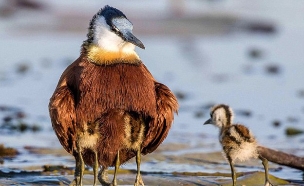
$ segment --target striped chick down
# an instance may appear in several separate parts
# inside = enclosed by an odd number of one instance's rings
[[[239,124],[234,124],[232,125],[224,128],[221,133],[220,136],[220,142],[223,148],[224,154],[224,155],[227,159],[231,158],[232,162],[235,162],[237,160],[241,161],[245,161],[251,158],[256,158],[258,157],[257,148],[257,144],[256,140],[252,134],[247,127],[244,126]]]

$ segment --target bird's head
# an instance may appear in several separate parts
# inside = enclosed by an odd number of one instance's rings
[[[234,115],[232,110],[228,105],[220,104],[212,107],[210,113],[210,119],[209,119],[203,124],[212,124],[220,128],[223,128],[232,124]]]
[[[108,54],[109,60],[117,58],[129,57],[133,55],[137,56],[134,50],[136,45],[137,46],[145,50],[145,47],[141,41],[136,37],[132,34],[133,25],[124,14],[124,13],[117,9],[107,5],[101,9],[95,14],[90,22],[89,31],[87,35],[88,39],[84,42],[83,47],[90,52],[92,56],[96,58],[96,53]]]

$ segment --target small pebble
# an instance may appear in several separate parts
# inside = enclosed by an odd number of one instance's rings
[[[304,98],[304,90],[302,89],[303,90],[298,90],[297,93],[298,97],[303,98]]]
[[[3,119],[4,122],[6,123],[11,122],[13,118],[10,116],[5,116]]]
[[[17,119],[21,119],[26,117],[26,114],[24,112],[20,111],[18,112],[16,112],[16,117]]]
[[[263,50],[258,48],[251,48],[250,50],[249,48],[248,54],[250,58],[257,59],[261,58],[264,54],[263,55]]]
[[[287,127],[289,128],[286,128],[285,133],[287,136],[291,136],[298,135],[304,133],[304,131],[296,128],[291,127]]]
[[[180,91],[176,91],[175,93],[175,97],[176,96],[178,100],[182,100],[186,99],[187,96],[186,93]]]
[[[289,116],[288,118],[287,116],[287,121],[291,123],[295,123],[299,122],[299,118],[297,118],[293,116]]]
[[[237,110],[236,113],[241,116],[250,117],[252,116],[252,112],[248,110]]]
[[[276,28],[274,24],[270,23],[262,22],[250,22],[252,23],[248,23],[245,28],[249,31],[251,32],[260,33],[268,34],[272,34],[276,32]]]
[[[280,73],[281,69],[278,65],[274,64],[269,64],[271,65],[267,65],[265,68],[266,73],[272,75],[276,75]]]
[[[272,125],[275,127],[280,127],[281,126],[281,122],[277,120],[275,121],[273,121]]]
[[[21,63],[20,63],[17,65],[16,72],[20,74],[24,74],[28,72],[30,68],[29,64],[25,62]]]
[[[205,116],[204,112],[202,111],[199,111],[195,112],[195,117],[197,118],[201,118]]]
[[[8,147],[5,147],[4,144],[0,144],[0,157],[12,157],[17,155],[18,153],[18,151],[16,149]]]

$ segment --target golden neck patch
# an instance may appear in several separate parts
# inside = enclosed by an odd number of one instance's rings
[[[88,58],[97,64],[105,64],[105,65],[117,63],[122,60],[124,61],[128,61],[130,63],[138,63],[138,60],[140,60],[139,56],[137,55],[135,51],[131,53],[128,53],[121,51],[116,52],[110,51],[105,50],[95,45],[92,45],[88,47],[87,52]]]

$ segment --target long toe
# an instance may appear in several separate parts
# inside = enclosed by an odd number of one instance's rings
[[[274,186],[268,179],[265,184],[265,186]]]
[[[71,186],[78,186],[83,184],[81,183],[80,182],[80,177],[75,177],[73,181],[68,185]]]
[[[113,183],[110,183],[102,179],[99,179],[100,184],[103,186],[113,186]]]
[[[75,178],[69,185],[70,186],[77,186],[77,182]]]
[[[111,186],[117,186],[118,185],[116,180],[113,180],[111,184]]]
[[[135,181],[134,186],[140,186],[140,185],[144,186],[144,183],[140,174],[139,176],[137,176]]]
[[[104,186],[109,186],[113,184],[108,182],[108,177],[107,170],[103,170],[99,172],[98,175],[98,179],[101,185]]]

